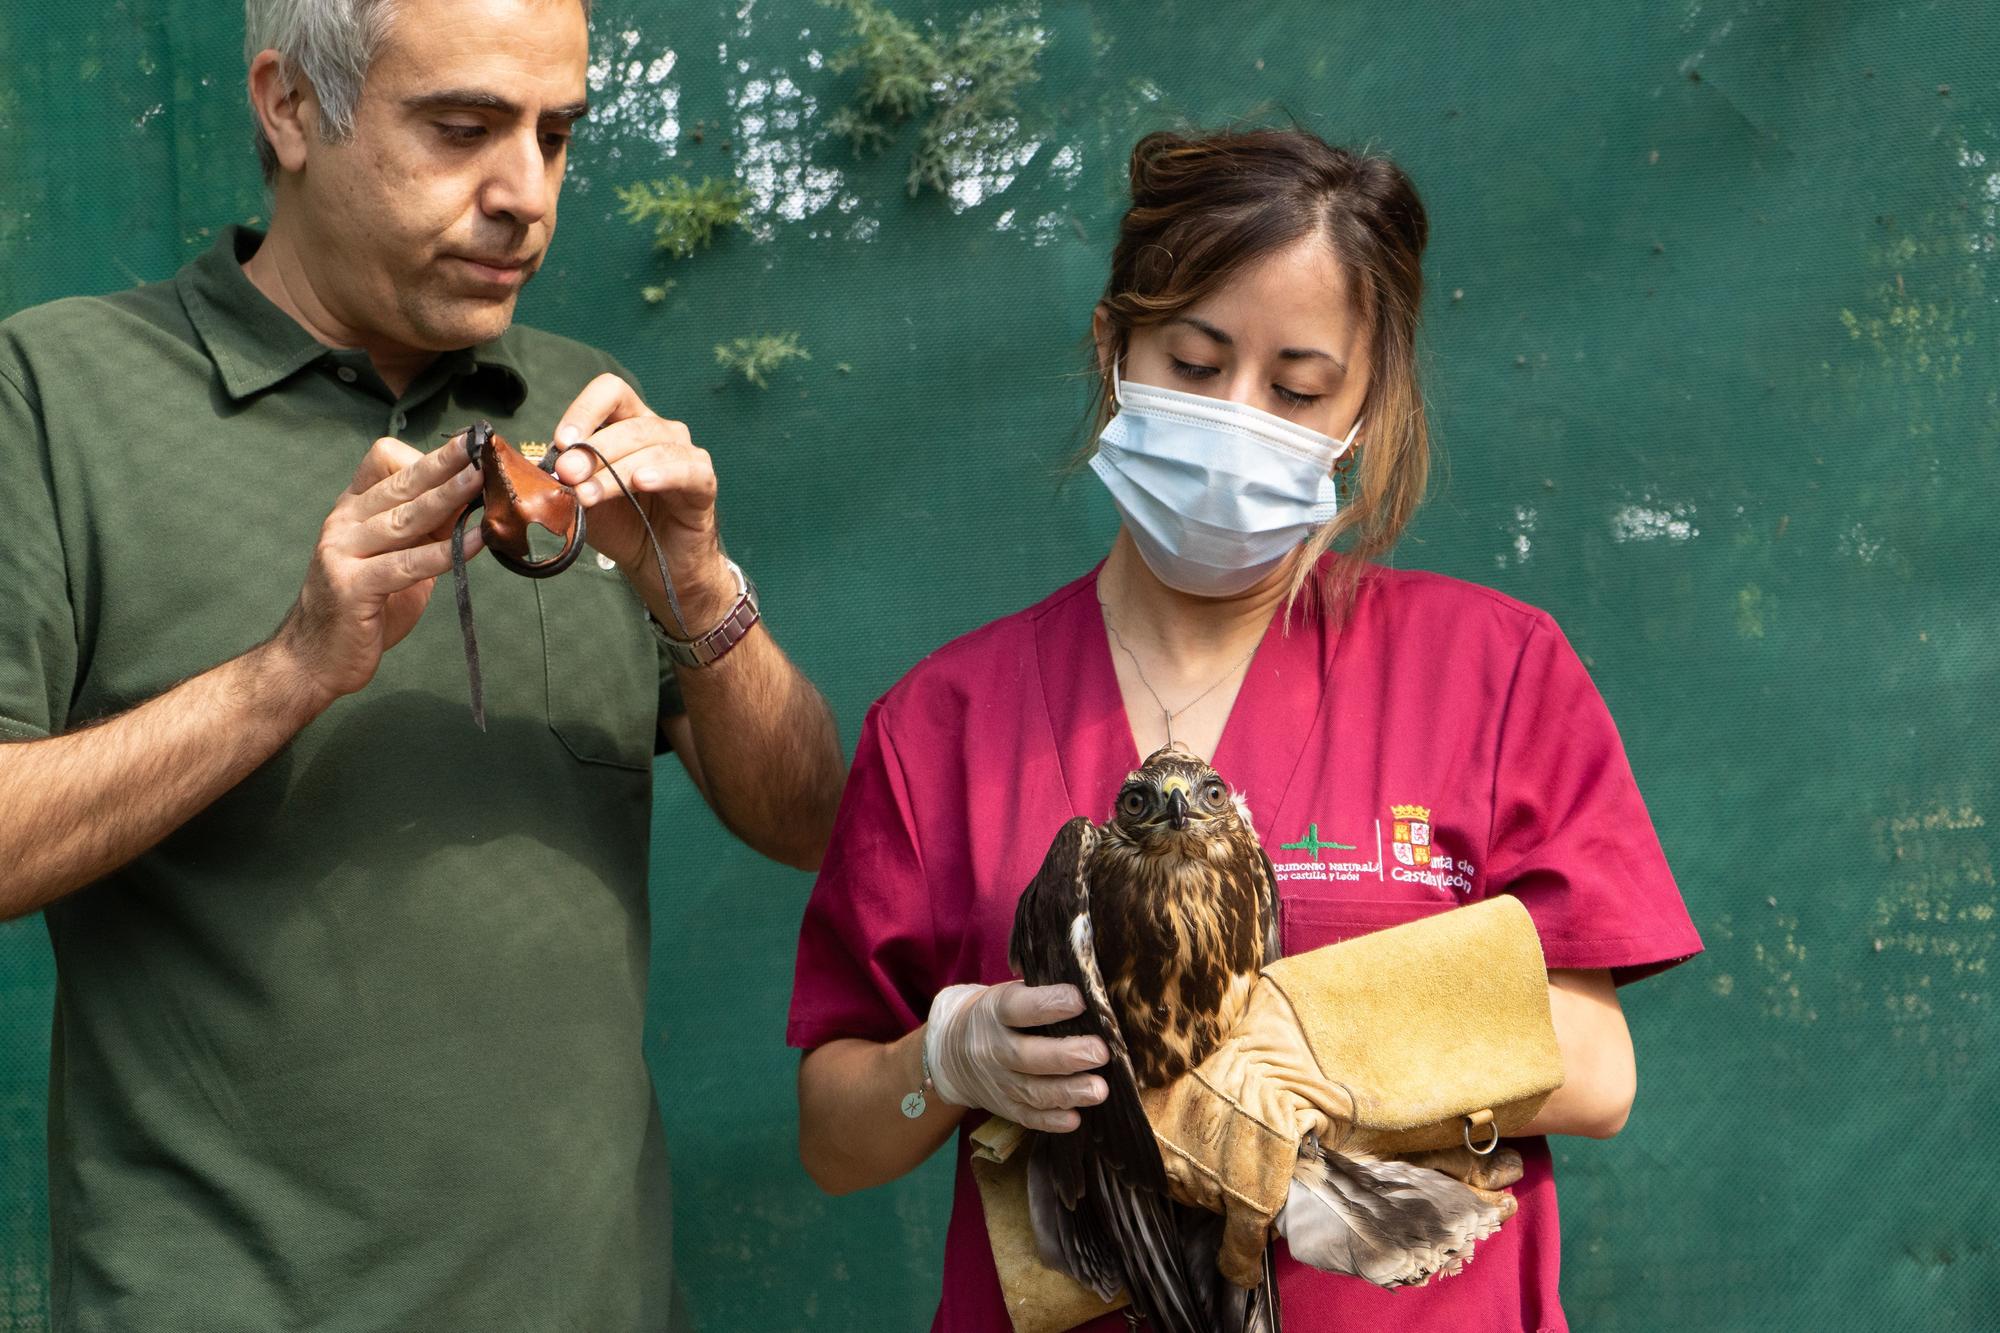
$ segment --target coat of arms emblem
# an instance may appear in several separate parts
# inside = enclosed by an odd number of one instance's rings
[[[1397,861],[1406,866],[1421,867],[1428,866],[1431,859],[1432,835],[1430,807],[1418,805],[1396,805],[1392,807],[1393,824],[1392,847]]]

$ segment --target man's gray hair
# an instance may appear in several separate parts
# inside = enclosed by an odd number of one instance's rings
[[[320,109],[319,137],[329,142],[346,142],[353,135],[356,109],[369,65],[382,46],[397,8],[397,0],[245,0],[245,64],[267,48],[279,52],[279,76],[287,91],[299,91],[301,75],[312,86]],[[255,130],[256,151],[266,184],[274,184],[280,164],[259,120]],[[582,0],[585,16],[589,18],[591,0]]]
[[[268,48],[279,54],[279,78],[287,91],[299,92],[301,75],[310,83],[320,109],[319,135],[329,142],[345,142],[353,135],[356,106],[369,64],[379,49],[393,15],[394,0],[245,0],[245,58],[247,63]],[[259,120],[254,133],[260,166],[267,185],[275,181],[280,164]]]

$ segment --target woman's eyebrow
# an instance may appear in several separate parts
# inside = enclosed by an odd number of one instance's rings
[[[1197,317],[1182,315],[1166,321],[1167,325],[1184,324],[1225,346],[1234,346],[1234,338],[1223,330]],[[1291,361],[1313,359],[1323,359],[1329,361],[1344,374],[1347,364],[1340,358],[1326,351],[1315,348],[1283,348],[1277,353],[1281,359]]]
[[[1184,324],[1193,328],[1219,343],[1226,346],[1233,346],[1234,342],[1232,336],[1208,322],[1192,316],[1183,315],[1167,320],[1168,324]]]
[[[1346,365],[1342,359],[1326,351],[1313,348],[1284,348],[1279,351],[1278,356],[1284,360],[1324,359],[1330,362],[1339,370],[1344,373]]]

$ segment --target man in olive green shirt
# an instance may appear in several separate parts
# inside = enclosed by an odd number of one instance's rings
[[[250,90],[275,203],[268,236],[235,229],[168,283],[37,307],[0,325],[0,917],[44,910],[58,966],[50,1113],[53,1298],[57,1330],[623,1330],[667,1327],[673,1288],[666,1156],[642,1047],[649,932],[646,892],[652,758],[669,745],[729,827],[769,856],[811,867],[830,827],[842,766],[828,710],[759,624],[708,667],[672,670],[645,617],[675,625],[631,506],[580,454],[563,460],[589,509],[590,552],[563,576],[535,581],[474,561],[489,730],[472,725],[459,628],[432,588],[449,569],[448,524],[477,488],[462,444],[438,442],[478,417],[515,439],[590,439],[634,485],[659,533],[692,635],[720,622],[741,595],[716,533],[714,470],[681,425],[653,414],[609,356],[511,323],[516,294],[548,250],[570,125],[585,110],[586,12],[578,0],[252,0]]]

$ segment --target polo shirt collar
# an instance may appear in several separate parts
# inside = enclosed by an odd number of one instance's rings
[[[511,327],[498,338],[471,349],[472,373],[483,373],[489,377],[492,391],[504,400],[508,411],[517,410],[525,399],[528,389],[527,378],[516,349],[513,345],[514,331]]]
[[[262,234],[237,225],[225,228],[212,247],[182,270],[178,284],[190,319],[202,339],[231,400],[240,400],[269,388],[321,357],[329,349],[260,292],[240,266],[261,244]]]
[[[233,402],[242,400],[275,386],[333,351],[267,298],[241,268],[262,242],[264,233],[234,225],[224,228],[214,245],[184,268],[177,279],[183,303],[217,370],[224,389]],[[440,358],[463,368],[459,373],[487,373],[497,396],[517,406],[526,397],[527,381],[509,331],[496,340]]]

